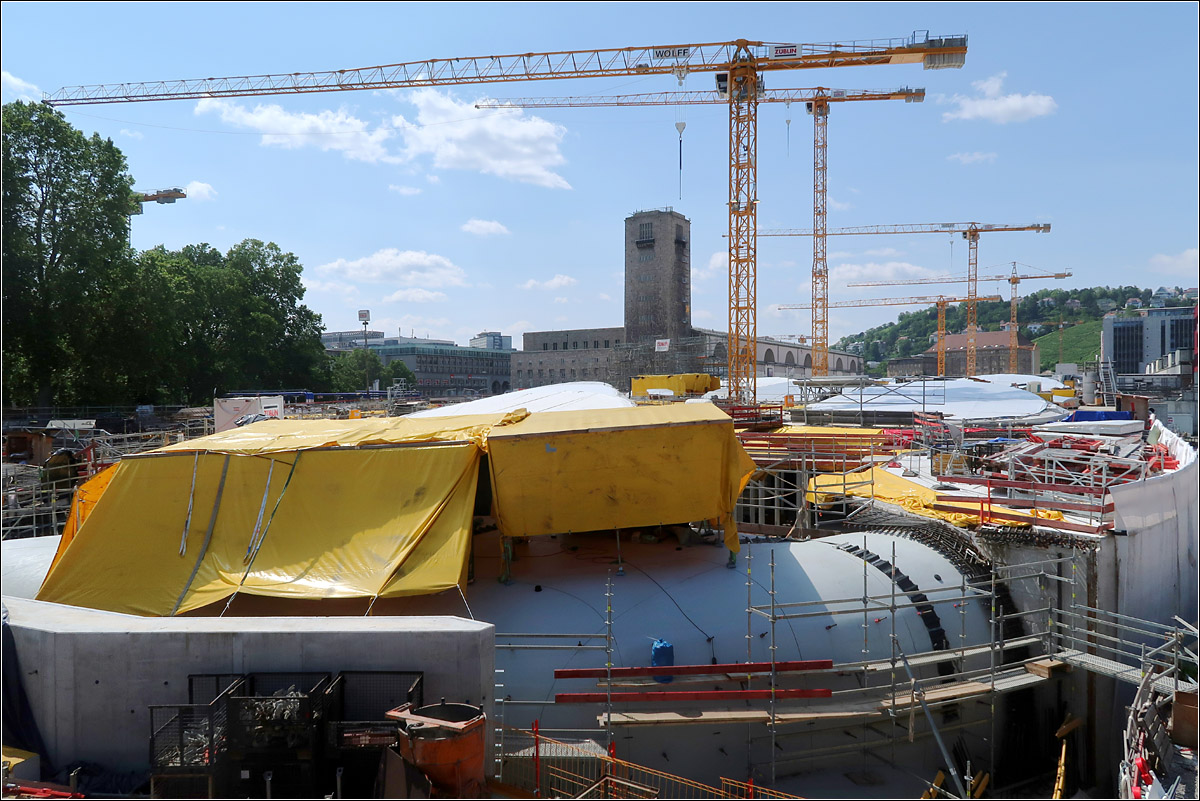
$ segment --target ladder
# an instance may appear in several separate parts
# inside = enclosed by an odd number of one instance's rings
[[[1100,391],[1103,399],[1104,405],[1116,407],[1117,401],[1117,384],[1111,361],[1105,361],[1100,364]]]

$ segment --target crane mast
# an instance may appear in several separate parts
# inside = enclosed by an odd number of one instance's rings
[[[1019,347],[1017,331],[1018,315],[1018,287],[1021,280],[1060,279],[1071,277],[1073,272],[1017,274],[1018,263],[1013,261],[1011,274],[977,276],[977,281],[1007,281],[1011,286],[1009,342],[1009,372],[1015,374],[1019,367],[1017,358]],[[890,281],[854,282],[848,283],[847,287],[876,286],[893,286],[923,284],[956,283],[970,280],[959,276],[939,276],[939,277]],[[944,310],[938,310],[944,314]]]
[[[814,229],[771,229],[758,232],[758,236],[813,236],[814,242],[827,236],[838,235],[903,234],[928,233],[960,233],[969,242],[969,262],[967,280],[968,337],[966,374],[973,377],[976,372],[976,357],[978,258],[978,240],[980,234],[986,232],[1017,231],[1050,232],[1050,224],[1013,225],[968,222],[964,223],[941,223],[862,226],[839,228],[831,231]],[[816,319],[827,314],[824,308],[817,308],[816,283],[816,270],[814,265],[814,339],[817,332]],[[823,347],[827,349],[827,341],[813,343],[814,352]]]
[[[682,81],[690,72],[723,72],[728,83],[729,125],[729,302],[728,397],[735,402],[756,403],[756,211],[757,105],[763,71],[920,63],[927,69],[962,68],[967,52],[967,36],[932,37],[926,32],[903,38],[812,44],[782,44],[740,39],[726,42],[535,53],[426,60],[352,69],[65,87],[45,98],[51,106],[312,93],[353,90],[408,88],[593,77],[669,74]]]
[[[950,297],[939,295],[895,298],[865,299],[828,303],[828,308],[848,308],[882,306],[936,305],[938,317],[937,341],[938,377],[945,377],[945,311],[948,304],[953,303],[966,302],[968,298]],[[781,310],[813,310],[815,315],[816,300],[809,304],[781,304],[776,307]],[[998,301],[1002,298],[997,295],[977,297],[975,301]]]

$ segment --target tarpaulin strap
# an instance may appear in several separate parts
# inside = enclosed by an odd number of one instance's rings
[[[197,558],[192,571],[179,596],[170,614],[174,616],[180,607],[196,576],[210,544],[215,527],[229,466],[230,455],[226,454],[224,460],[220,479],[214,500],[213,508],[203,544]]]
[[[263,516],[269,495],[275,460],[271,459],[268,474],[260,507],[253,532],[243,559],[243,564],[248,563],[259,541]]]
[[[268,532],[282,500],[289,486],[300,458],[304,451],[298,451],[280,492],[273,507],[272,512],[256,543],[252,541],[253,549],[246,564],[246,568],[236,588],[229,598],[221,613],[221,617],[227,612],[236,596],[244,584]],[[272,459],[272,468],[276,460]],[[270,485],[270,480],[268,476],[268,489]]]
[[[187,540],[190,530],[190,524],[192,515],[197,472],[198,474],[198,461],[200,452],[196,452],[194,459],[193,472],[188,502],[188,507],[181,539],[179,553],[182,558],[186,553],[186,548]]]

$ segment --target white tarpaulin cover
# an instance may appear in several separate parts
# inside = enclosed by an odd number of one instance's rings
[[[1025,390],[1000,384],[968,379],[951,379],[944,381],[931,381],[847,388],[839,395],[808,405],[808,409],[815,411],[835,411],[916,412],[940,413],[949,419],[964,423],[975,420],[1018,420],[1026,424],[1052,422],[1067,416],[1068,412],[1036,395]]]
[[[499,413],[504,414],[520,409],[525,409],[532,413],[548,411],[576,411],[633,407],[634,403],[620,395],[615,388],[601,382],[572,382],[527,389],[422,411],[414,413],[410,417],[435,417]]]

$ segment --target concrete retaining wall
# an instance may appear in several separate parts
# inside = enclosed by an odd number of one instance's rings
[[[76,760],[94,761],[116,771],[148,769],[149,704],[186,704],[188,674],[284,671],[399,670],[424,672],[426,702],[445,700],[482,704],[490,717],[494,684],[494,626],[454,617],[289,618],[142,618],[10,597],[4,597],[32,710],[48,749],[47,760],[58,768]]]

